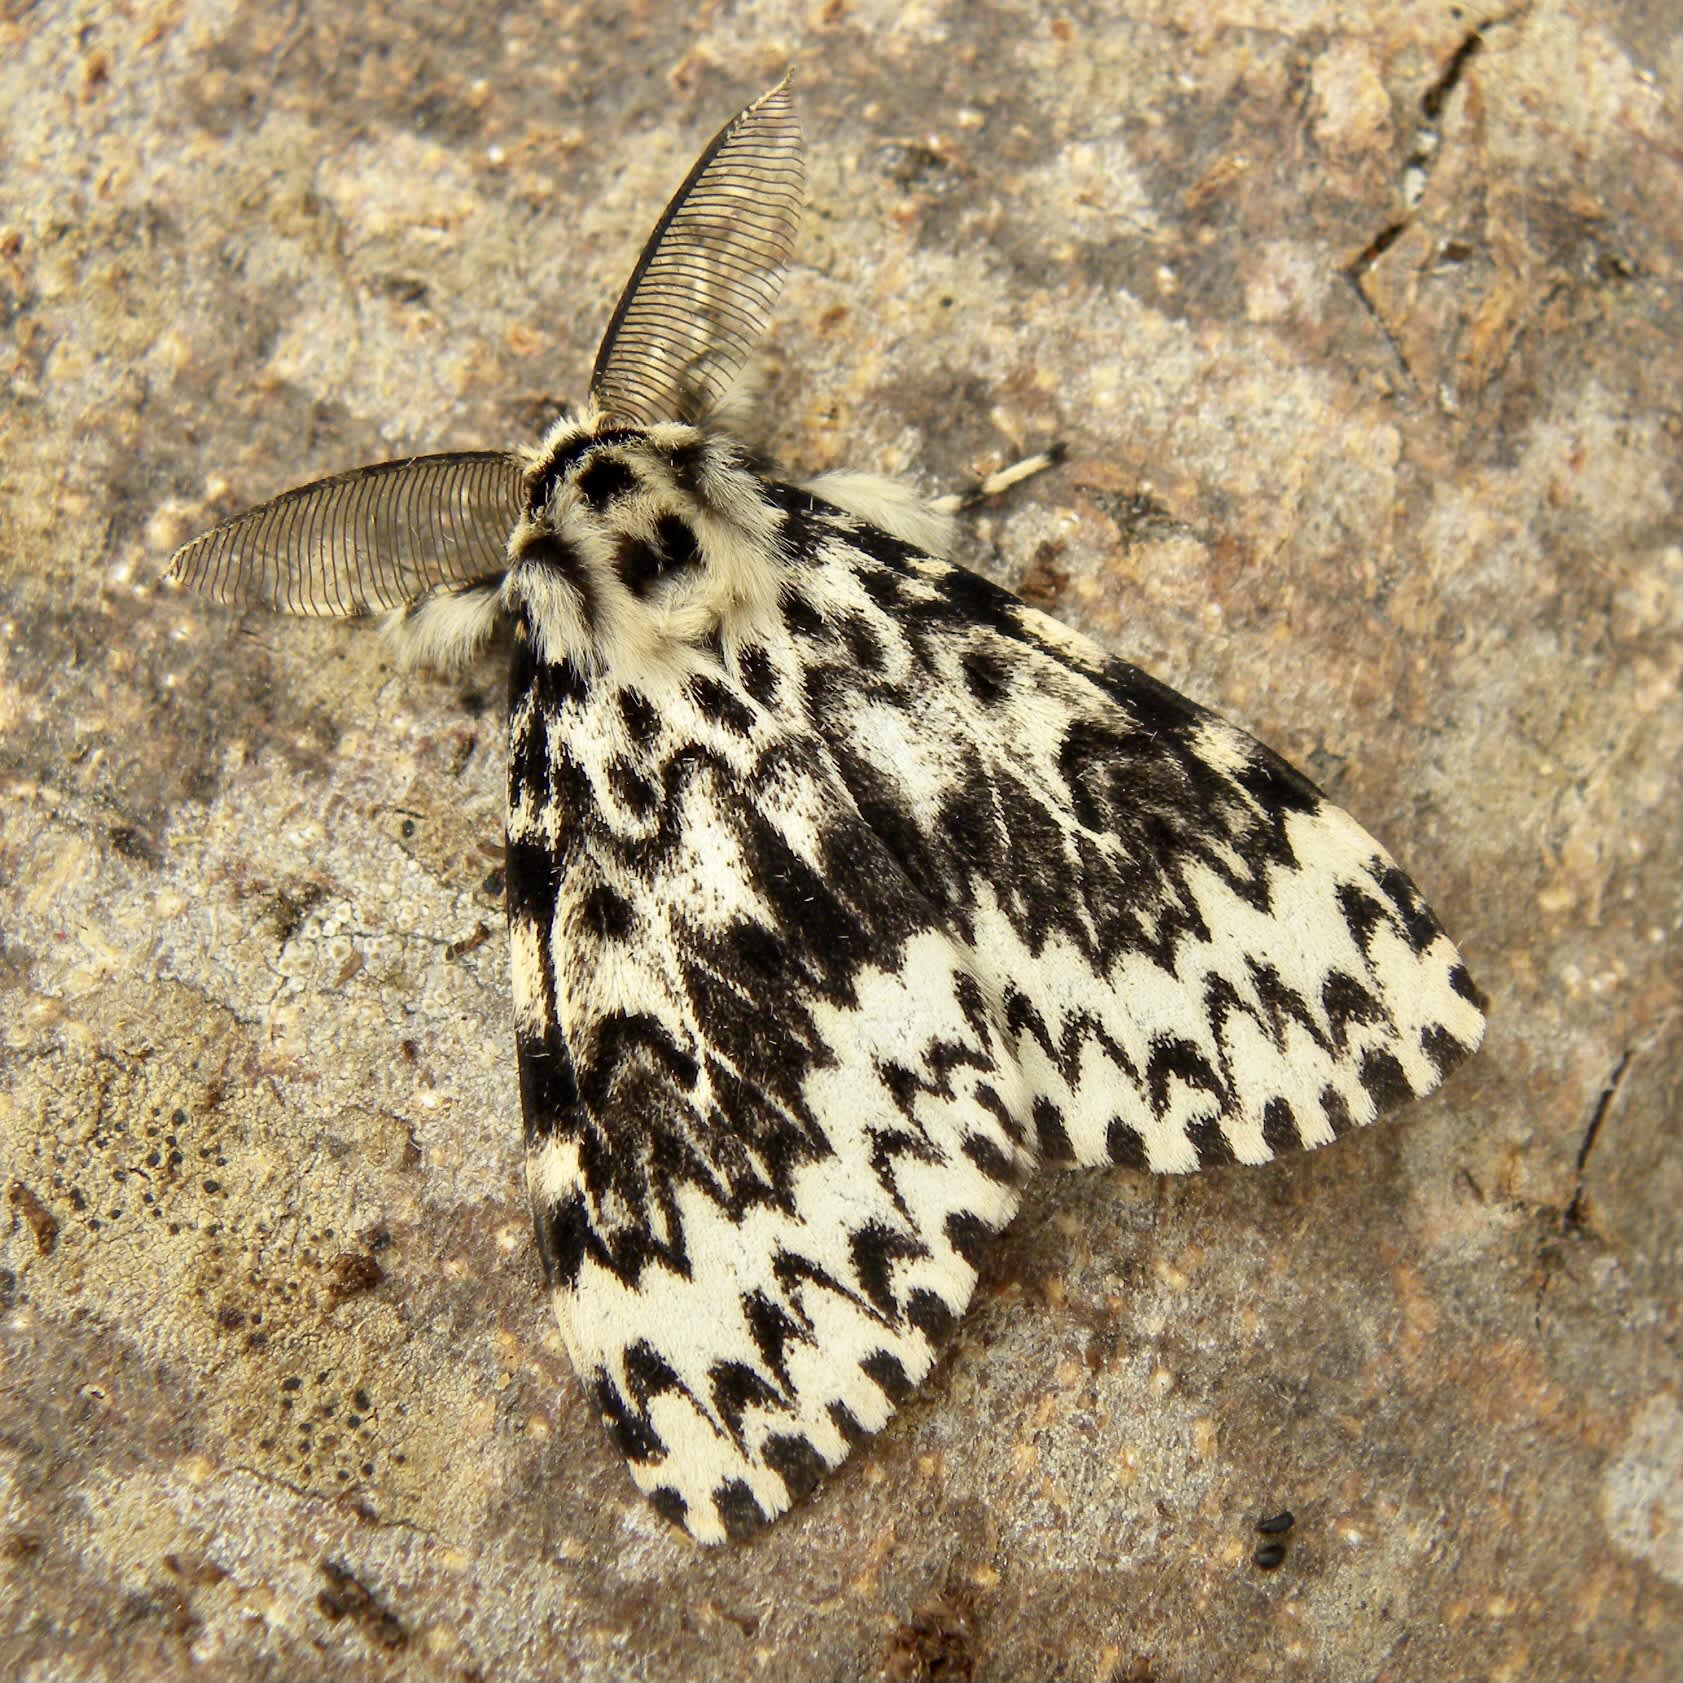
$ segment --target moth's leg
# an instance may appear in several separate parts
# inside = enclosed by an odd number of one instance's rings
[[[939,514],[952,515],[963,512],[1007,491],[1027,479],[1060,464],[1068,451],[1062,442],[1057,442],[1043,450],[980,478],[963,490],[947,494],[930,502],[928,506]]]
[[[951,558],[957,535],[956,516],[1063,460],[1064,448],[1060,443],[987,476],[961,491],[929,501],[912,486],[880,475],[842,470],[832,471],[803,482],[802,488],[922,551],[941,558]]]

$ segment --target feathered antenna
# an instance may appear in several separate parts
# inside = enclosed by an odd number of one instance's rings
[[[799,225],[804,183],[802,136],[786,77],[723,128],[700,157],[648,239],[601,342],[590,389],[598,411],[609,418],[646,424],[703,418],[733,382],[768,324]]]

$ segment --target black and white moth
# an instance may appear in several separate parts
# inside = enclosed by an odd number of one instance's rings
[[[789,484],[767,476],[729,434],[719,405],[764,330],[796,232],[803,184],[801,137],[786,84],[737,115],[706,149],[655,228],[607,328],[582,414],[563,414],[536,449],[426,457],[371,466],[292,491],[221,525],[177,551],[172,576],[222,602],[344,618],[381,612],[410,657],[457,664],[511,622],[506,896],[528,1177],[540,1252],[571,1358],[642,1488],[661,1512],[707,1543],[739,1535],[785,1510],[871,1434],[925,1375],[971,1296],[983,1247],[1013,1216],[1023,1179],[1037,1164],[1128,1165],[1175,1173],[1318,1146],[1435,1087],[1481,1040],[1480,1000],[1456,951],[1408,878],[1353,820],[1251,737],[950,560],[952,514],[890,481],[850,472]]]

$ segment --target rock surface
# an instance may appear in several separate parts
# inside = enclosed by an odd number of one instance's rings
[[[10,388],[0,431],[0,1663],[5,1676],[646,1677],[1674,1677],[1683,1666],[1678,696],[1683,586],[1679,106],[1683,42],[1665,4],[992,3],[276,8],[21,6],[0,20],[0,351]],[[366,632],[229,615],[157,588],[170,547],[212,519],[319,473],[408,452],[519,441],[585,385],[596,338],[647,228],[708,134],[792,64],[813,166],[803,242],[770,339],[766,445],[797,471],[849,465],[911,474],[933,491],[1059,437],[1070,461],[975,519],[967,559],[1278,746],[1385,840],[1430,896],[1493,1002],[1487,1047],[1435,1100],[1308,1160],[1169,1184],[1130,1174],[1045,1177],[991,1263],[957,1348],[922,1399],[808,1505],[745,1547],[698,1552],[643,1505],[573,1380],[540,1290],[521,1187],[500,898],[501,678],[403,679]],[[1281,1568],[1253,1565],[1259,1516],[1295,1511]]]

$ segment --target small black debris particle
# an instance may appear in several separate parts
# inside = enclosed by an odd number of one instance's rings
[[[111,828],[108,833],[114,851],[126,858],[155,867],[159,862],[157,851],[150,839],[142,832],[130,826],[119,825]]]
[[[330,1559],[322,1562],[321,1571],[329,1587],[318,1594],[317,1606],[333,1622],[348,1618],[361,1625],[372,1640],[382,1647],[393,1650],[403,1647],[407,1640],[407,1634],[398,1618],[344,1564]]]
[[[329,1301],[335,1307],[351,1298],[374,1291],[384,1279],[383,1271],[371,1255],[342,1252],[334,1258],[330,1268]]]
[[[37,1252],[41,1256],[50,1255],[55,1248],[60,1229],[58,1220],[32,1190],[20,1181],[14,1180],[10,1185],[8,1197],[15,1215],[21,1217],[31,1230]]]

